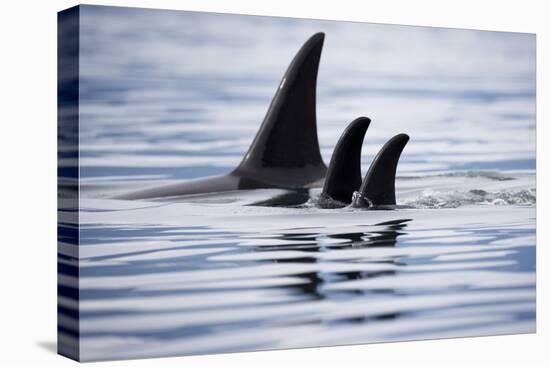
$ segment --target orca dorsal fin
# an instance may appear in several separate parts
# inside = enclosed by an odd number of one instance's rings
[[[367,173],[359,189],[359,196],[368,201],[372,205],[396,205],[395,192],[395,178],[398,161],[402,151],[409,140],[409,136],[405,134],[398,134],[389,140],[381,149],[376,156],[371,164]]]
[[[329,166],[321,195],[343,203],[351,203],[353,192],[359,189],[361,182],[361,153],[364,137],[371,121],[368,117],[359,117],[350,123],[342,134],[335,147]]]
[[[309,182],[323,178],[326,171],[326,166],[322,159],[319,146],[316,123],[316,86],[319,63],[324,39],[324,33],[317,33],[308,39],[298,52],[290,64],[276,92],[262,124],[247,153],[236,170],[241,173],[254,173],[271,168],[298,169],[306,168],[306,177],[302,177],[297,181]]]

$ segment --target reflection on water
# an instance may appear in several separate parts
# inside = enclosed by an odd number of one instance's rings
[[[75,320],[79,320],[83,359],[89,360],[311,346],[535,331],[535,264],[532,207],[509,207],[504,215],[500,207],[474,207],[436,210],[437,220],[432,213],[411,209],[381,212],[253,207],[221,222],[227,205],[222,204],[194,212],[196,204],[125,203],[93,199],[85,202],[87,206],[110,207],[111,211],[86,211],[81,229],[79,293],[79,313],[76,304],[76,261],[72,252],[74,245],[66,244],[59,254],[60,288],[60,324],[63,331],[74,337]],[[200,224],[209,218],[213,223],[207,226]],[[70,230],[62,223],[60,231]]]
[[[535,331],[535,64],[533,35],[274,18],[93,7],[81,8],[79,124],[79,153],[73,144],[60,144],[60,187],[68,199],[77,188],[81,197],[79,216],[71,199],[59,201],[59,331],[68,346],[80,336],[81,360],[130,358],[528,332]],[[397,182],[397,201],[408,209],[369,211],[348,208],[320,209],[314,204],[320,190],[289,191],[269,189],[212,194],[162,202],[106,200],[117,193],[230,171],[246,152],[288,62],[306,37],[320,30],[327,34],[320,67],[317,110],[320,145],[326,163],[343,128],[361,114],[373,118],[363,149],[363,173],[382,143],[397,132],[407,132],[412,138],[401,159]],[[80,187],[75,187],[76,158],[80,163]],[[74,142],[74,131],[67,131],[60,139]],[[74,111],[61,111],[74,119]]]

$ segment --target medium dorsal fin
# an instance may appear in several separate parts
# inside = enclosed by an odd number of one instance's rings
[[[316,123],[316,84],[319,64],[324,38],[324,33],[317,33],[308,39],[295,56],[284,75],[260,128],[246,155],[236,170],[242,173],[254,173],[260,170],[275,169],[295,169],[307,168],[308,177],[304,181],[321,180],[326,172],[326,166],[323,161],[320,153]]]
[[[343,203],[351,203],[353,192],[359,189],[361,182],[361,153],[364,137],[371,121],[368,117],[359,117],[350,123],[341,136],[335,147],[329,166],[321,195]]]
[[[398,134],[388,141],[381,149],[372,162],[359,190],[360,197],[365,198],[373,205],[396,205],[395,192],[395,178],[398,161],[402,151],[409,140],[409,136],[405,134]]]

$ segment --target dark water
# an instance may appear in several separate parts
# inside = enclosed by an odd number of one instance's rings
[[[95,360],[205,353],[528,332],[535,331],[535,40],[533,35],[177,12],[84,7],[81,14],[80,161],[81,222],[79,253],[71,242],[75,232],[70,211],[60,210],[59,278],[61,287],[59,324],[69,340],[80,330],[82,360]],[[366,115],[373,119],[363,150],[364,171],[383,142],[396,133],[405,132],[412,136],[400,162],[397,201],[412,208],[393,211],[325,210],[312,205],[319,192],[311,189],[303,200],[312,199],[299,208],[250,205],[260,202],[276,202],[290,193],[278,189],[207,195],[168,202],[108,200],[111,195],[139,188],[226,172],[239,163],[257,130],[285,68],[303,41],[318,30],[326,33],[318,87],[318,128],[323,157],[327,163],[342,129],[357,116]],[[74,166],[74,152],[68,147],[60,162],[67,170]],[[80,312],[76,311],[77,273],[79,277]]]

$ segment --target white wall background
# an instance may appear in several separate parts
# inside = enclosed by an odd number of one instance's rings
[[[3,1],[0,13],[0,89],[0,149],[1,169],[0,212],[2,216],[0,242],[0,366],[26,365],[65,366],[75,363],[54,354],[56,335],[56,33],[56,12],[73,5],[76,1],[51,0],[47,1]],[[324,366],[438,366],[491,365],[498,366],[547,366],[550,341],[548,295],[549,261],[547,220],[548,196],[543,186],[548,185],[548,159],[542,141],[550,139],[544,124],[549,104],[550,27],[544,1],[453,0],[449,1],[427,0],[401,0],[363,1],[341,0],[331,2],[287,0],[160,0],[122,1],[90,1],[95,4],[148,7],[341,20],[527,32],[537,33],[537,97],[538,197],[537,266],[538,292],[537,335],[476,338],[267,352],[98,363],[98,366],[255,366],[305,365]]]

